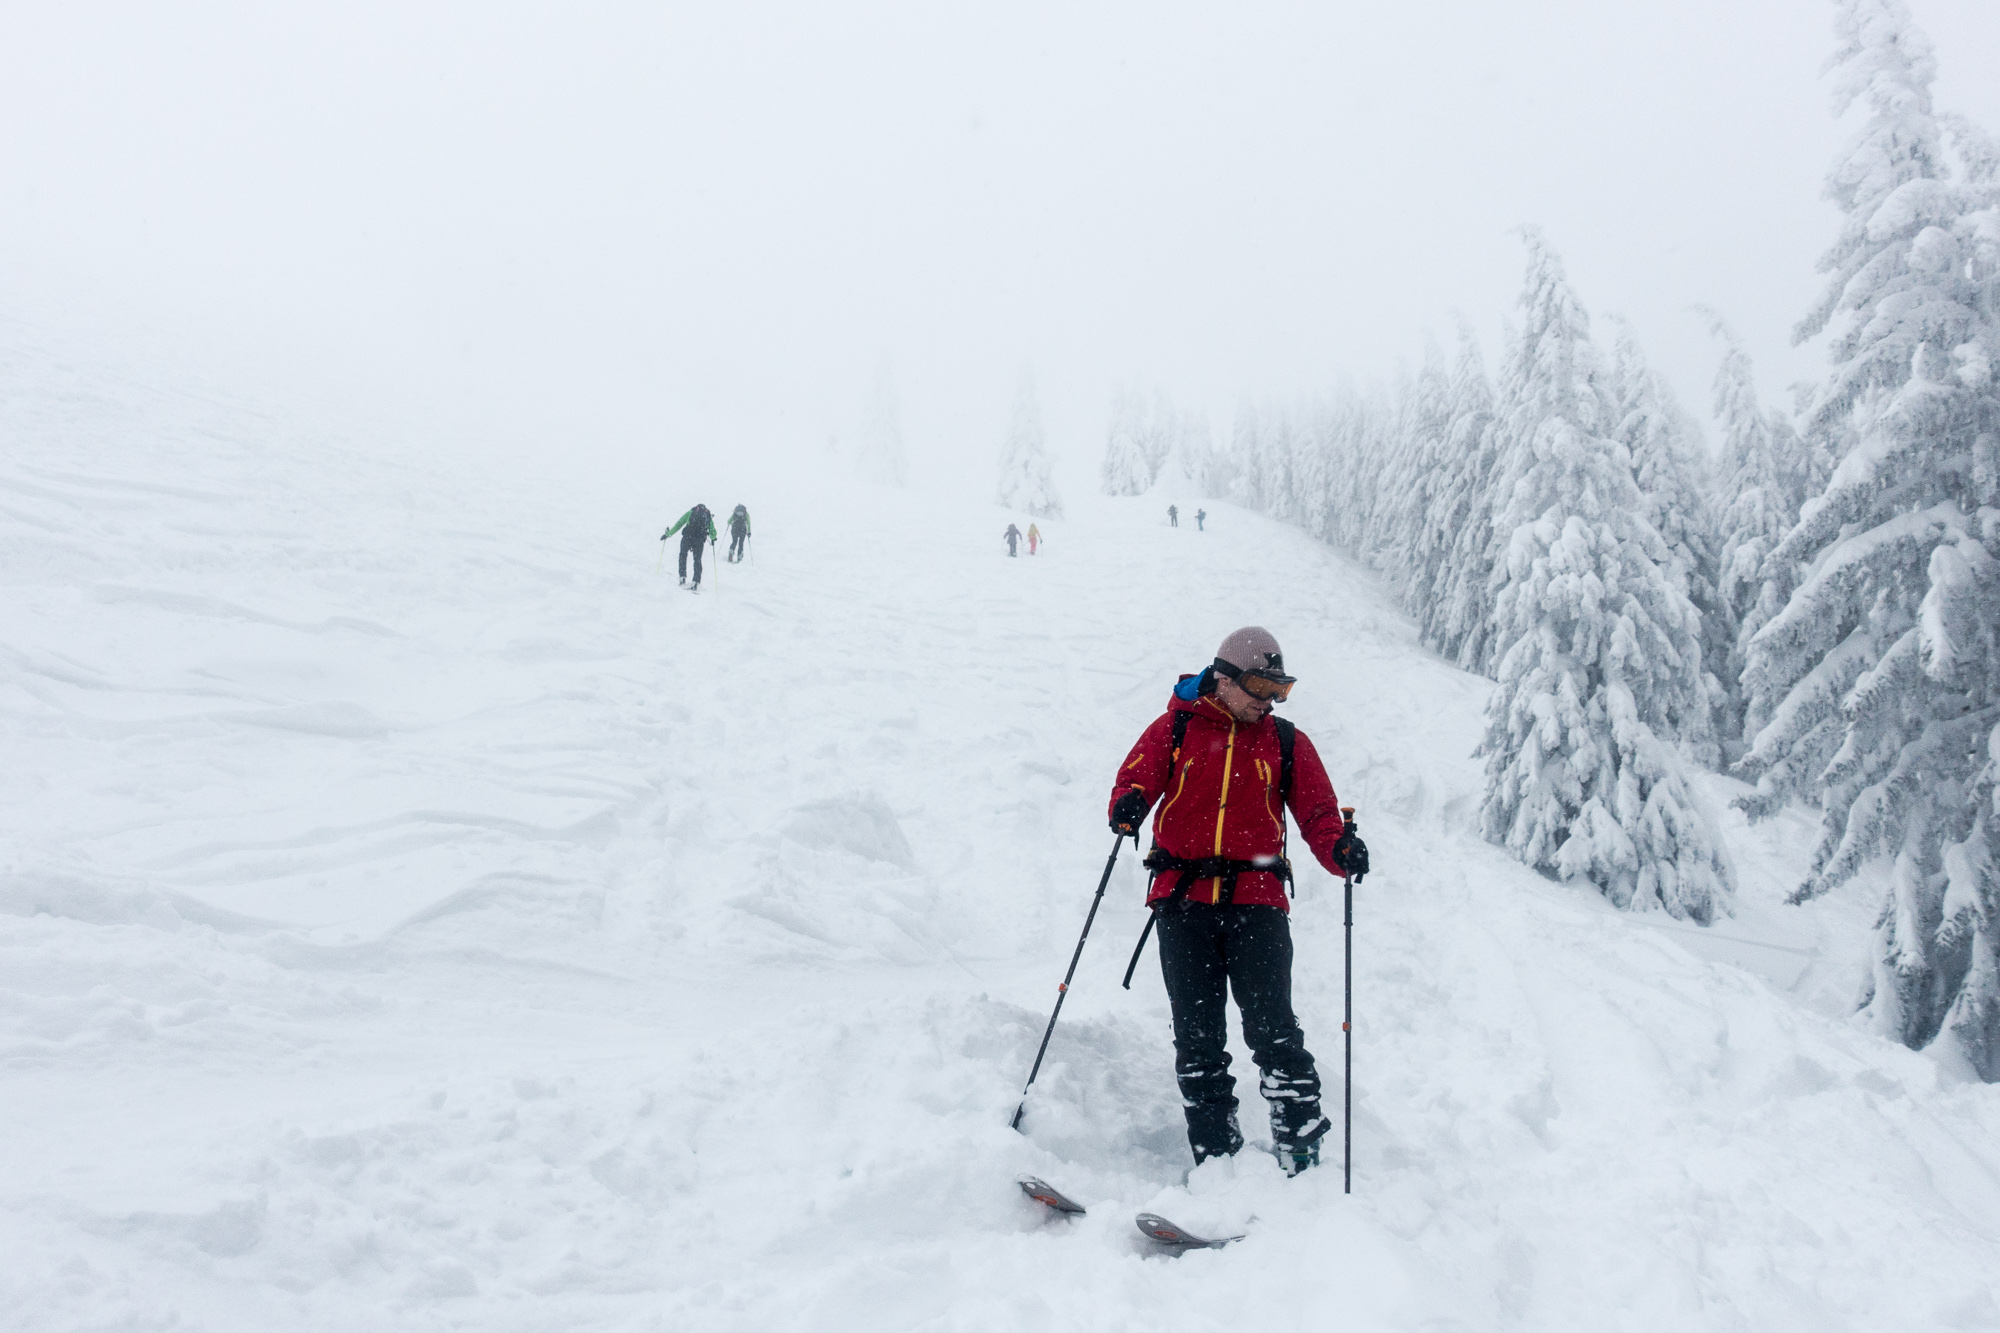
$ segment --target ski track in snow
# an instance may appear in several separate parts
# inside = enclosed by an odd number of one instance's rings
[[[1005,558],[993,507],[729,467],[669,484],[464,473],[328,442],[220,398],[155,388],[12,346],[0,351],[0,734],[0,1105],[0,1310],[21,1329],[1225,1329],[1252,1320],[1359,1329],[2000,1329],[2000,1094],[1873,1036],[1848,1017],[1876,887],[1783,909],[1813,834],[1803,814],[1754,829],[1723,816],[1744,886],[1737,915],[1707,933],[1538,879],[1475,837],[1482,682],[1437,663],[1373,579],[1300,535],[1216,502],[1208,534],[1163,526],[1164,499],[1080,501],[1039,557]],[[1173,683],[1239,623],[1273,627],[1304,682],[1289,707],[1360,814],[1379,871],[1357,892],[1355,1195],[1341,1197],[1338,1161],[1289,1183],[1257,1152],[1188,1172],[1154,950],[1127,993],[1117,983],[1143,918],[1135,857],[1121,858],[1019,1136],[1006,1126],[1104,857],[1108,780]],[[1299,876],[1297,1004],[1338,1113],[1341,997],[1340,885],[1314,865]],[[651,537],[694,498],[754,511],[753,564],[715,566],[698,598],[678,593]],[[1171,1258],[1148,1248],[1130,1221],[1141,1207],[1243,1243]],[[1014,1188],[1018,1173],[1041,1174],[1091,1209],[1058,1222]],[[1246,1132],[1267,1138],[1252,1065],[1236,1048]]]

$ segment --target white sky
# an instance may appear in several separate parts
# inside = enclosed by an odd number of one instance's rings
[[[1448,338],[1458,308],[1483,332],[1491,362],[1523,268],[1514,226],[1543,225],[1594,312],[1621,312],[1704,420],[1714,352],[1690,305],[1713,303],[1750,343],[1769,395],[1822,364],[1788,334],[1819,288],[1813,264],[1837,224],[1820,182],[1851,128],[1834,124],[1820,70],[1833,38],[1825,0],[1406,0],[1398,4],[614,4],[33,4],[13,2],[0,49],[0,299],[32,321],[130,350],[168,349],[215,374],[433,422],[455,444],[501,437],[547,451],[818,447],[858,422],[877,363],[891,360],[913,458],[933,482],[959,472],[982,485],[1020,364],[1034,364],[1054,446],[1094,466],[1113,390],[1155,383],[1210,409],[1221,433],[1240,394],[1289,394],[1415,362],[1427,327]],[[2000,9],[1992,0],[1911,0],[1940,53],[1939,101],[2000,131]]]

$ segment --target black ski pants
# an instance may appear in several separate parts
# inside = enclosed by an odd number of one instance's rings
[[[747,533],[741,530],[733,530],[732,535],[732,541],[728,553],[728,558],[734,562],[741,562]]]
[[[694,571],[694,585],[698,586],[702,578],[703,544],[702,537],[691,534],[683,537],[679,550],[677,566],[680,578],[686,579],[690,552],[692,552]]]
[[[1287,915],[1280,907],[1261,905],[1213,905],[1180,900],[1156,908],[1162,970],[1173,1014],[1177,1074],[1190,1141],[1196,1160],[1234,1153],[1242,1146],[1227,1043],[1227,994],[1233,992],[1241,1013],[1245,1040],[1260,1071],[1259,1091],[1269,1105],[1274,1138],[1280,1145],[1316,1141],[1330,1126],[1320,1112],[1320,1079],[1291,1004],[1292,945]]]

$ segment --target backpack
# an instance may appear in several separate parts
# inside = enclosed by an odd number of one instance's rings
[[[711,537],[714,529],[711,512],[704,505],[698,503],[691,509],[688,530],[703,538]]]

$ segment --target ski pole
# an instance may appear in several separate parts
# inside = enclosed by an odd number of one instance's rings
[[[1352,1018],[1353,924],[1353,876],[1344,874],[1344,925],[1345,929],[1344,1008],[1343,1030],[1345,1042],[1344,1105],[1343,1191],[1351,1195],[1352,1083],[1353,1029]],[[1342,814],[1349,832],[1356,827],[1353,807],[1342,807]]]
[[[1142,930],[1141,936],[1136,946],[1121,984],[1123,988],[1129,990],[1133,976],[1157,917],[1157,911],[1149,910],[1147,920]]]
[[[661,541],[659,557],[656,563],[656,575],[663,571],[663,566],[665,547],[665,538],[663,537]]]
[[[1027,1095],[1038,1074],[1055,1025],[1089,933],[1090,928],[1102,899],[1125,836],[1121,833],[1116,835],[1113,848],[1099,883],[1066,975],[1058,990],[1058,997],[1024,1088],[1021,1101],[1010,1123],[1010,1127],[1018,1131],[1025,1109]],[[1136,831],[1132,836],[1136,848],[1137,838]]]

